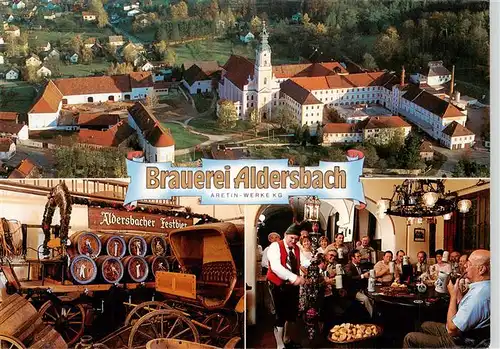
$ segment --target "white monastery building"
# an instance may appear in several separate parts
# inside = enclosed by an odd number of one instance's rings
[[[323,124],[323,112],[325,108],[337,106],[372,104],[382,105],[396,115],[402,116],[450,149],[457,149],[471,146],[474,142],[474,137],[460,136],[461,144],[448,142],[449,135],[442,132],[455,121],[468,131],[458,133],[473,133],[465,128],[467,116],[451,103],[422,89],[418,86],[405,83],[405,72],[403,67],[400,79],[395,75],[386,71],[377,72],[349,73],[339,62],[329,62],[272,66],[271,49],[268,43],[268,35],[265,24],[261,36],[261,41],[256,51],[255,61],[233,54],[222,68],[219,90],[220,99],[233,101],[239,119],[246,119],[252,109],[256,108],[262,119],[271,119],[274,107],[287,107],[295,114],[300,125],[309,125],[313,134],[318,124]],[[442,62],[431,62],[426,78],[428,84],[434,74],[440,84],[449,81],[448,70],[442,66]]]

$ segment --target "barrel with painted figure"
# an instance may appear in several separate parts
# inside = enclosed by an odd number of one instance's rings
[[[74,281],[79,284],[88,284],[92,282],[96,279],[97,275],[97,267],[93,259],[85,255],[80,255],[75,257],[71,260],[70,267],[70,274]]]
[[[107,283],[113,283],[111,284],[119,283],[122,279],[124,275],[124,268],[122,262],[118,258],[111,256],[99,256],[95,261],[97,266],[98,266],[100,278]]]
[[[93,259],[100,255],[102,246],[101,241],[98,236],[94,233],[86,231],[82,231],[71,235],[69,239],[71,243],[68,249],[68,254],[72,257],[79,255],[85,255]]]
[[[122,262],[128,278],[129,279],[134,282],[145,282],[149,274],[149,267],[147,261],[143,257],[139,256],[126,256],[121,260]]]
[[[145,257],[147,253],[148,249],[148,246],[145,239],[141,236],[134,236],[127,239],[128,243],[128,247],[129,253],[132,256],[136,256]]]
[[[117,235],[105,234],[100,237],[102,243],[105,248],[107,254],[114,257],[121,258],[125,256],[127,252],[127,245],[125,241],[121,236]]]
[[[159,271],[164,271],[168,272],[170,267],[167,258],[163,256],[156,256],[152,255],[146,257],[146,260],[150,266],[150,277],[151,279],[155,279],[156,272]]]

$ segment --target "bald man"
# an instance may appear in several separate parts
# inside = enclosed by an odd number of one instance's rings
[[[404,339],[404,348],[451,348],[460,346],[473,347],[478,343],[471,343],[472,338],[483,338],[489,336],[490,316],[490,252],[486,250],[476,250],[470,255],[466,265],[466,276],[470,281],[469,291],[464,295],[461,290],[458,282],[448,284],[448,289],[450,296],[450,302],[447,315],[447,322],[444,324],[433,322],[426,322],[422,324],[422,329],[423,333],[417,332],[413,332],[406,335]],[[471,335],[473,330],[475,335]]]

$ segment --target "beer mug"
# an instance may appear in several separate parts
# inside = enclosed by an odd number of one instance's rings
[[[370,278],[375,278],[376,276],[375,271],[376,270],[372,269],[370,271]]]
[[[448,262],[449,254],[449,252],[448,251],[444,251],[443,255],[442,256],[442,261],[444,262]]]
[[[377,252],[373,251],[371,253],[371,258],[370,262],[372,263],[376,263],[377,262],[376,253]]]
[[[409,258],[408,256],[404,256],[403,259],[403,265],[408,265],[409,263]]]
[[[342,267],[341,264],[336,264],[335,269],[336,267],[336,275],[342,275],[343,273]]]
[[[395,265],[393,261],[392,260],[389,264],[390,273],[393,274],[394,274],[395,270]]]
[[[338,257],[339,259],[343,259],[343,248],[338,248],[337,253],[338,251]]]
[[[336,275],[335,279],[336,289],[341,289],[343,288],[342,281],[342,275]]]
[[[375,279],[374,277],[370,277],[368,281],[368,292],[375,292]]]
[[[449,274],[443,271],[440,271],[438,275],[438,277],[435,283],[435,288],[436,292],[441,293],[447,293],[447,285],[449,281]]]

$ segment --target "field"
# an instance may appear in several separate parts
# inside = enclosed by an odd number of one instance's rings
[[[163,123],[164,126],[169,128],[175,141],[175,149],[181,149],[190,148],[199,144],[209,139],[204,136],[194,134],[189,132],[185,128],[178,124],[174,123],[170,123],[166,122],[168,123]]]
[[[220,128],[217,123],[217,121],[213,119],[203,118],[194,118],[189,122],[189,126],[196,130],[196,131],[208,134],[220,135],[224,135],[233,132],[243,132],[248,130],[251,128],[250,124],[246,121],[238,120],[236,127],[230,130]]]
[[[21,113],[25,113],[28,112],[34,103],[34,100],[36,96],[36,92],[33,86],[26,82],[19,81],[21,82],[14,82],[0,83],[0,111],[13,111]]]
[[[49,42],[53,45],[59,40],[62,44],[70,41],[74,37],[77,35],[81,35],[82,39],[85,39],[91,37],[95,37],[101,39],[106,38],[114,33],[108,28],[104,28],[100,29],[96,27],[91,30],[84,31],[80,32],[63,32],[57,31],[35,30],[29,31],[29,35],[28,40],[30,47],[35,47],[45,45]],[[89,29],[87,28],[81,28],[84,29]]]
[[[83,64],[61,64],[60,67],[61,77],[80,76],[87,76],[94,75],[94,72],[99,72],[106,71],[111,64],[112,63],[104,61],[98,62],[100,61],[96,61],[89,65]]]

